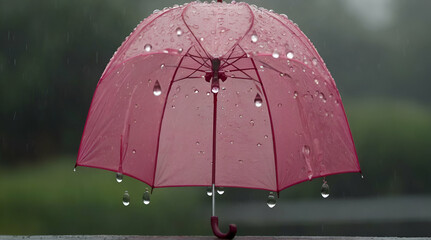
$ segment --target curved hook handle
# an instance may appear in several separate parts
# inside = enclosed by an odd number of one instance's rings
[[[215,236],[222,239],[233,239],[235,236],[237,232],[237,228],[235,224],[230,224],[229,227],[229,232],[227,233],[222,233],[219,228],[218,225],[218,217],[216,216],[212,216],[211,219],[211,224],[212,230]]]

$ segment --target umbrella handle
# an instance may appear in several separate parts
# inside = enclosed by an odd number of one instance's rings
[[[235,224],[230,224],[229,227],[229,232],[227,233],[222,233],[219,228],[218,223],[218,217],[216,216],[212,216],[211,219],[211,224],[212,230],[215,236],[222,239],[233,239],[235,236],[237,232],[237,228]]]

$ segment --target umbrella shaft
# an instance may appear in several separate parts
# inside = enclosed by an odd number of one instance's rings
[[[212,216],[215,216],[215,184],[212,184]]]

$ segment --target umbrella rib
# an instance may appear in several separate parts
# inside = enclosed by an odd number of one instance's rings
[[[243,70],[244,71],[250,70],[254,70],[254,68],[243,68],[245,69],[237,70],[239,69],[233,70],[227,70],[230,72],[235,72]]]
[[[196,72],[207,72],[203,70],[200,70],[201,67],[198,68],[198,69],[187,67],[179,67],[182,69],[193,70],[194,71],[191,75]],[[203,66],[202,64],[201,66]]]
[[[174,80],[174,82],[178,82],[189,79],[200,79],[203,77],[185,77],[183,78],[179,78],[181,79]]]
[[[196,51],[199,55],[202,60],[203,60],[205,65],[209,68],[211,68],[211,67],[208,63],[207,65],[207,61],[211,58],[207,57],[209,58],[205,58],[198,52],[200,51]]]
[[[156,149],[156,153],[155,160],[153,175],[152,186],[150,187],[154,188],[155,184],[155,180],[156,174],[158,156],[160,144],[160,134],[164,117],[164,116],[166,109],[167,102],[172,86],[174,82],[174,80],[179,68],[181,65],[186,55],[184,55],[181,59],[176,68],[169,85],[166,95],[166,99],[165,99],[161,117],[160,122],[158,134]],[[191,49],[187,50],[190,51],[190,50]]]
[[[222,60],[228,65],[226,66],[225,64],[221,67],[226,67],[235,63],[240,60],[243,59],[248,58],[246,57],[247,55],[245,54],[239,57],[224,59]],[[233,61],[230,63],[229,64],[228,60],[232,60],[230,59],[235,59],[235,61]]]
[[[253,78],[241,69],[236,66],[237,65],[231,64],[230,65],[232,66],[237,69],[237,70],[242,72],[243,74],[252,79],[253,79]]]
[[[266,63],[260,60],[258,61],[261,63],[266,67],[270,69],[279,73],[281,73],[289,77],[290,78],[291,78],[290,74],[280,71]]]
[[[234,47],[227,58],[225,59],[221,59],[225,62],[227,62],[228,58],[229,60],[232,55],[234,51],[235,47]],[[223,65],[221,66],[219,67],[221,68],[225,66]]]
[[[201,64],[199,68],[195,69],[189,68],[185,68],[188,69],[194,70],[193,72],[186,77],[179,79],[181,80],[191,78],[202,78],[200,77],[190,77],[199,70],[201,71],[199,72],[204,72],[205,74],[205,71],[199,69],[202,68],[203,64]],[[174,80],[174,82],[176,82],[179,80]],[[181,67],[179,68],[183,68],[185,67]]]
[[[255,64],[254,60],[251,57],[250,59],[254,67],[261,86],[262,88],[263,95],[265,99],[266,104],[268,111],[269,118],[271,127],[271,131],[272,135],[273,145],[274,158],[275,168],[276,180],[277,196],[279,193],[279,187],[277,163],[277,158],[276,145],[274,131],[274,126],[270,108],[268,101],[267,95],[262,81]]]
[[[245,80],[254,81],[260,84],[260,82],[258,80],[250,78],[235,77],[230,77],[233,79]]]
[[[199,64],[202,64],[210,68],[210,67],[207,63],[206,65],[206,61],[200,62],[197,60],[191,55],[186,55],[195,61]],[[204,58],[200,58],[203,60],[204,60]]]

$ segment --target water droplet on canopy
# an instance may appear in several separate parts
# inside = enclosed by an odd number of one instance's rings
[[[217,193],[220,195],[224,194],[224,187],[217,187]]]
[[[324,178],[323,183],[321,189],[321,195],[323,198],[327,198],[329,195],[329,185],[328,185],[326,180]]]
[[[176,30],[176,32],[177,36],[181,36],[182,34],[183,33],[181,28],[179,26]]]
[[[151,44],[147,44],[144,46],[144,50],[147,52],[151,51],[152,47]]]
[[[150,193],[148,189],[147,188],[143,195],[143,202],[146,206],[147,205],[150,203]]]
[[[273,208],[276,204],[276,199],[273,192],[270,192],[267,199],[267,204],[269,208]]]
[[[122,201],[124,206],[128,206],[130,203],[130,196],[128,192],[129,191],[125,191],[125,193],[123,195]]]
[[[274,59],[275,57],[276,59],[279,58],[279,53],[275,51],[274,51],[272,55]]]
[[[251,40],[254,44],[255,43],[258,41],[258,35],[257,37],[256,33],[252,33],[254,34],[251,36]]]
[[[123,181],[123,174],[122,174],[118,172],[117,174],[116,172],[116,181],[119,183]]]
[[[157,80],[154,85],[153,92],[154,95],[156,96],[160,96],[162,92],[161,89],[161,87],[158,80]]]
[[[261,107],[262,105],[262,99],[260,95],[258,94],[256,94],[256,96],[254,100],[255,106],[257,107]]]
[[[308,145],[304,145],[302,149],[303,154],[307,156],[309,156],[310,152],[310,147]]]
[[[293,52],[288,52],[286,56],[288,59],[292,59],[294,56]]]

